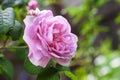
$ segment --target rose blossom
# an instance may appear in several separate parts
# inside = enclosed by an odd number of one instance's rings
[[[60,16],[53,16],[53,14],[50,10],[46,10],[40,11],[38,9],[34,10],[29,11],[29,16],[28,14],[24,20],[25,25],[25,29],[24,33],[23,38],[27,44],[29,48],[29,53],[28,55],[29,59],[34,65],[39,66],[46,67],[47,63],[53,58],[60,64],[64,66],[70,65],[69,64],[69,63],[75,52],[77,47],[77,36],[71,33],[71,27],[67,20],[64,17]]]
[[[30,0],[27,7],[27,10],[33,10],[31,9],[35,10],[38,6],[38,4],[36,0]]]

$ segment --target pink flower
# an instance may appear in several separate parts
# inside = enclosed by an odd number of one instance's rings
[[[27,10],[33,10],[31,9],[35,10],[38,6],[37,1],[35,0],[30,0],[27,7]]]
[[[28,45],[29,49],[29,56],[28,54],[29,59],[34,65],[39,66],[46,67],[46,66],[51,59],[53,58],[60,64],[64,66],[70,65],[69,64],[69,63],[72,57],[73,57],[77,47],[77,36],[71,33],[71,27],[67,20],[64,17],[60,16],[53,16],[53,14],[50,10],[46,10],[40,11],[37,9],[34,11],[30,11],[29,16],[28,14],[24,20],[25,25],[25,29],[24,33],[23,38]]]

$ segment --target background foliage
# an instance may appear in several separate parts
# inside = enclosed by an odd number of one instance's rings
[[[119,80],[120,78],[119,73],[120,75],[120,0],[38,0],[40,10],[47,9],[51,9],[54,13],[56,15],[63,15],[70,23],[72,28],[72,32],[76,34],[77,35],[79,39],[78,44],[78,48],[74,57],[71,62],[70,68],[66,67],[63,67],[59,65],[56,65],[56,68],[51,67],[47,67],[43,72],[41,67],[37,67],[37,68],[29,62],[29,61],[26,57],[28,53],[28,50],[22,38],[22,36],[24,28],[23,20],[27,14],[26,7],[28,0],[0,0],[0,75],[0,80],[35,80],[36,76],[35,74],[38,74],[37,80],[40,80],[40,78],[44,78],[45,74],[51,76],[52,80],[56,80],[60,78],[61,76],[61,80]],[[46,80],[51,80],[49,79],[51,78],[47,79],[48,78],[46,75]],[[58,72],[59,70],[61,75],[59,76]],[[27,73],[33,74],[33,76],[32,76]],[[55,75],[50,75],[50,74],[54,74]],[[70,71],[71,69],[72,73]],[[22,65],[25,64],[24,66]]]

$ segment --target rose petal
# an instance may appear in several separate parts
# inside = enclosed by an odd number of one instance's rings
[[[40,10],[32,10],[28,13],[30,14],[24,19],[25,27],[26,25],[24,33],[23,38],[27,44],[29,48],[29,52],[30,51],[28,56],[30,60],[34,65],[39,66],[45,67],[49,61],[49,60],[53,58],[56,59],[57,62],[62,65],[65,66],[69,65],[69,63],[71,59],[74,55],[75,52],[77,48],[77,40],[78,42],[77,36],[71,33],[71,27],[67,20],[64,17],[60,16],[55,16],[54,18],[52,11],[48,10],[38,11]]]
[[[38,5],[36,0],[30,0],[27,7],[28,10],[35,9],[36,9]]]
[[[36,66],[42,66],[43,68],[46,67],[46,66],[50,60],[52,58],[46,57],[45,56],[40,58],[40,59],[35,58],[33,55],[33,53],[29,53],[29,56],[28,56],[31,62]]]
[[[70,59],[65,59],[57,58],[56,61],[60,64],[64,66],[68,66],[70,63]]]

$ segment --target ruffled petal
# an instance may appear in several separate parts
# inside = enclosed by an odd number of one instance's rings
[[[30,61],[32,61],[30,62],[36,66],[42,66],[44,69],[48,63],[49,62],[51,58],[45,56],[40,58],[39,59],[34,56],[34,54],[30,52],[28,56]]]
[[[58,58],[55,60],[60,64],[64,66],[68,66],[70,63],[70,59],[66,59]]]

